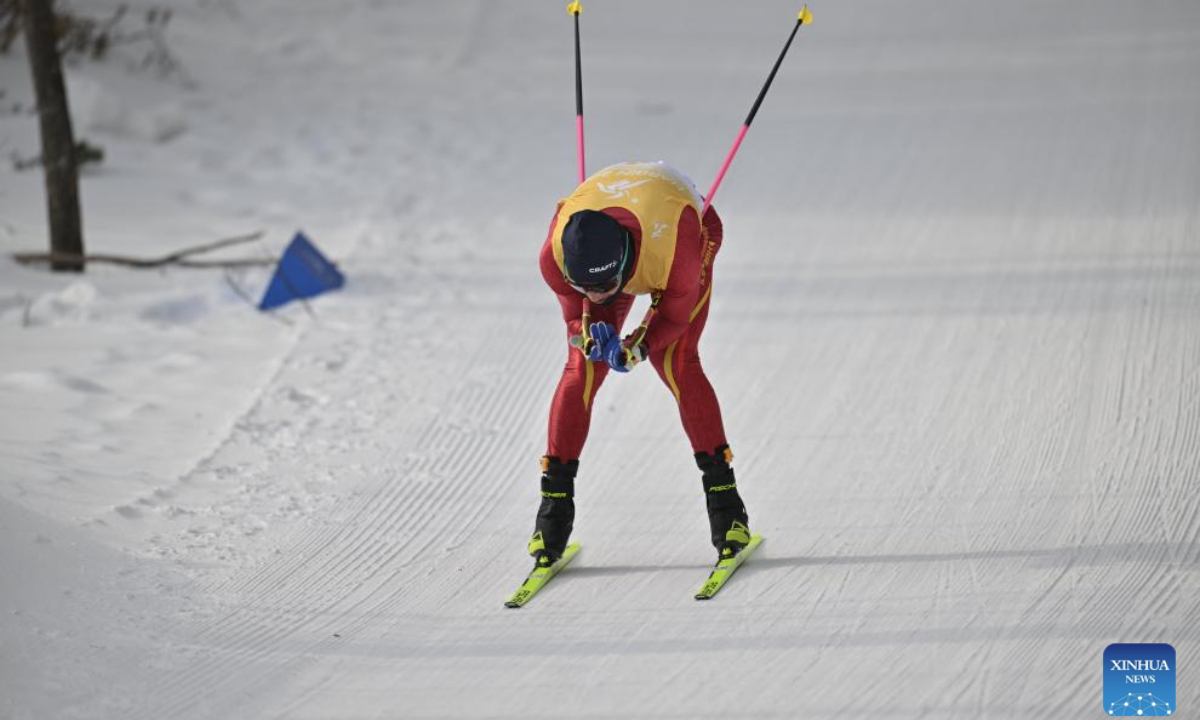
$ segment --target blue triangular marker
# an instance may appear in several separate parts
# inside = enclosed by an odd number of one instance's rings
[[[346,279],[330,261],[321,254],[302,232],[297,232],[278,263],[275,273],[259,305],[259,310],[268,310],[282,305],[295,299],[312,297],[343,286]]]

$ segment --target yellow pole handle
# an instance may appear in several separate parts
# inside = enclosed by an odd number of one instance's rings
[[[583,306],[581,320],[581,334],[583,345],[580,349],[587,353],[588,346],[592,339],[590,334],[591,312],[590,301],[585,297],[583,300]]]
[[[567,9],[568,13],[576,16],[580,15],[582,8],[581,3],[577,0],[568,4]]]

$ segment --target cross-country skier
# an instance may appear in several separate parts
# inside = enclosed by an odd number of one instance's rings
[[[677,401],[683,426],[702,475],[712,541],[722,558],[734,555],[751,540],[747,513],[738,492],[718,401],[702,367],[698,351],[711,300],[714,262],[722,241],[722,222],[711,206],[700,223],[703,200],[690,179],[662,162],[616,164],[592,175],[559,204],[540,255],[541,273],[560,303],[570,345],[567,360],[550,409],[548,449],[542,460],[542,498],[529,551],[539,565],[552,565],[567,547],[575,516],[574,484],[596,394],[610,370],[625,373],[647,358]],[[622,339],[619,333],[636,296],[651,294],[653,314],[649,324]],[[591,317],[585,329],[585,312]]]

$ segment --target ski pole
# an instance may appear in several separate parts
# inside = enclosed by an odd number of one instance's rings
[[[805,4],[798,16],[798,20],[751,109],[711,188],[705,198],[700,214],[701,219],[711,205],[713,197],[717,191],[764,99],[799,28],[803,25],[812,24],[813,16]]]
[[[579,16],[582,9],[581,2],[575,0],[567,5],[567,10],[574,18],[575,58],[577,148],[579,179],[581,185],[586,179],[584,140],[583,100],[582,81]],[[590,328],[590,302],[585,296],[582,303],[581,334],[582,342],[580,348],[586,355],[590,350],[591,341]]]
[[[581,3],[577,0],[568,5],[567,10],[574,18],[575,56],[576,105],[577,149],[579,173],[579,181],[582,185],[586,178],[584,144],[583,98],[581,62],[579,16],[581,12]]]
[[[763,101],[800,26],[812,23],[813,17],[805,4],[798,15],[797,22],[754,103],[746,119],[711,188],[705,197],[700,214],[701,224],[707,209],[711,206],[713,198],[718,189]],[[654,297],[638,329],[625,341],[627,347],[635,345],[643,341],[657,308],[660,297]]]

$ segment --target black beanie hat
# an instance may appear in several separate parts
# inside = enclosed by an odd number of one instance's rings
[[[612,280],[621,270],[621,262],[626,249],[626,231],[618,222],[603,212],[591,210],[581,210],[571,215],[562,234],[564,269],[570,281],[581,286],[601,285]]]

